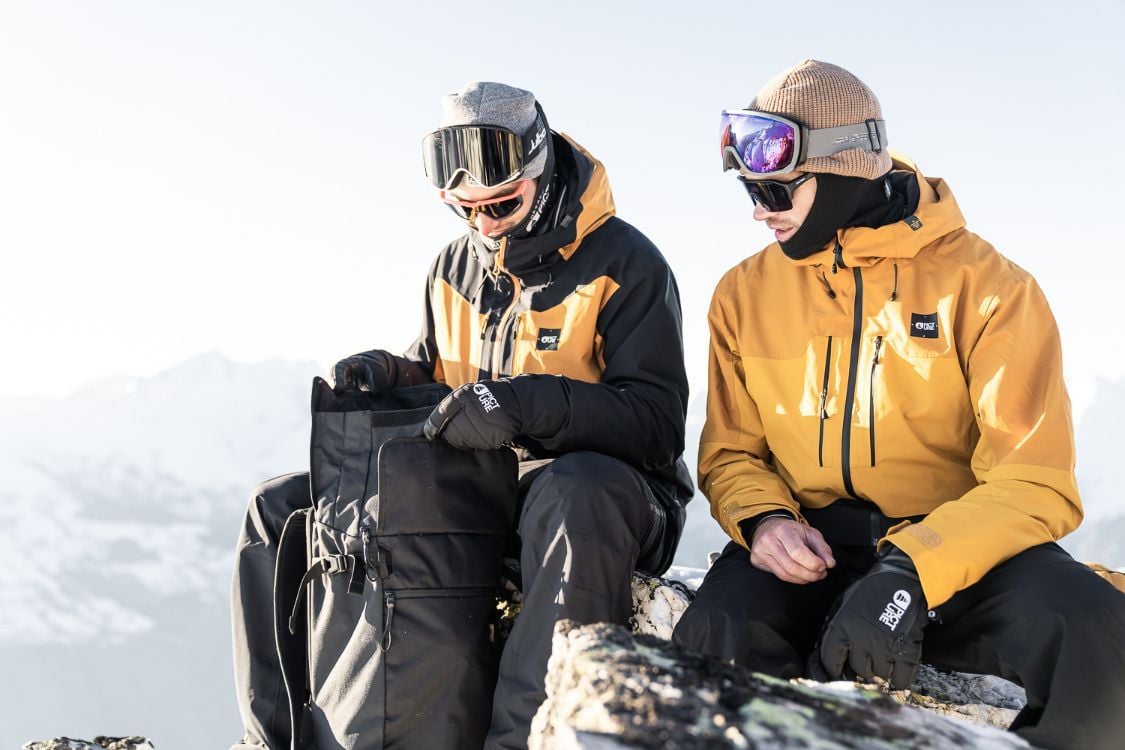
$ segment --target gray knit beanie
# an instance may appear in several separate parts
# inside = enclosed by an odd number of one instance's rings
[[[770,80],[758,93],[747,108],[788,117],[811,129],[828,128],[856,124],[870,119],[883,120],[881,107],[873,92],[857,77],[840,67],[815,60],[806,60]],[[891,157],[885,149],[880,153],[858,148],[846,150],[830,156],[809,158],[799,169],[803,171],[835,174],[874,179],[887,173],[892,167]]]
[[[458,91],[443,98],[443,117],[440,127],[467,125],[487,125],[505,128],[522,135],[532,126],[536,119],[535,98],[532,93],[518,88],[495,82],[469,82]],[[525,168],[521,175],[522,179],[536,178],[542,174],[547,160],[547,149],[543,149]]]

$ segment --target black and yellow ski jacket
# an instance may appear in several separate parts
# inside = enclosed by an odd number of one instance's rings
[[[699,478],[713,513],[733,539],[745,545],[738,522],[772,511],[788,512],[800,520],[803,508],[823,508],[841,497],[868,500],[891,518],[925,515],[923,522],[896,526],[885,539],[911,556],[930,604],[935,606],[977,581],[993,567],[1029,547],[1060,538],[1078,525],[1083,515],[1074,473],[1075,457],[1070,405],[1063,381],[1059,333],[1045,298],[1034,279],[969,230],[945,181],[926,178],[901,156],[894,167],[912,172],[921,196],[915,214],[891,225],[842,229],[828,248],[802,261],[790,261],[775,243],[729,271],[717,287],[710,312],[711,346],[707,419],[699,450]]]
[[[433,263],[427,280],[424,323],[420,337],[405,355],[435,380],[455,388],[467,382],[528,374],[541,380],[543,410],[559,415],[551,435],[536,435],[535,456],[547,457],[565,452],[592,450],[619,458],[648,473],[665,499],[686,503],[693,493],[691,479],[682,459],[688,387],[684,365],[679,294],[671,269],[655,246],[635,228],[616,217],[612,196],[603,165],[569,138],[553,132],[558,192],[552,204],[559,210],[542,232],[522,239],[505,238],[494,245],[473,230],[444,248]]]

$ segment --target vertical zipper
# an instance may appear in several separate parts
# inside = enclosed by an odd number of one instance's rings
[[[874,397],[876,368],[879,362],[880,351],[883,337],[878,335],[875,340],[874,353],[871,368],[869,387],[869,427],[870,449],[870,464],[873,468],[876,464],[876,457],[875,448],[876,444],[875,431],[876,426],[875,409],[875,401]]]
[[[819,409],[819,427],[818,458],[819,464],[822,468],[823,466],[824,423],[828,416],[826,409],[833,337],[829,335],[826,348],[825,363]]]
[[[495,330],[494,337],[499,341],[493,345],[491,366],[493,379],[498,379],[503,368],[503,356],[504,350],[511,337],[510,331],[504,329],[514,329],[510,322],[515,318],[512,314],[518,303],[521,290],[518,279],[514,276],[508,277],[512,284],[512,299],[510,304],[501,316],[500,320]]]
[[[395,606],[395,595],[393,591],[384,591],[384,632],[383,637],[380,643],[380,649],[384,652],[388,651],[390,647],[392,639],[392,632],[391,628]]]
[[[853,309],[853,324],[848,383],[842,421],[842,471],[844,487],[849,496],[859,499],[852,481],[850,462],[852,427],[861,332],[863,317],[863,285],[861,271],[858,267],[853,269],[855,284],[855,297]],[[839,244],[836,251],[838,256],[842,255]]]

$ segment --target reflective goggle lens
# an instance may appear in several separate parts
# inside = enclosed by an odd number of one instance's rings
[[[797,131],[792,125],[773,118],[750,114],[723,112],[721,116],[721,147],[725,169],[740,167],[748,172],[756,174],[767,174],[787,171],[795,166],[797,147]],[[730,163],[729,156],[734,156],[737,163]]]
[[[523,146],[521,137],[507,130],[491,127],[466,126],[438,129],[423,139],[423,153],[425,172],[436,188],[450,189],[463,174],[467,174],[478,184],[485,187],[497,187],[517,177],[524,167]]]

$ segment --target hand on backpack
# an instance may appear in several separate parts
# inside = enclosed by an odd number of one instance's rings
[[[334,386],[337,391],[353,390],[368,391],[378,394],[389,390],[395,382],[396,363],[393,356],[384,350],[373,350],[349,356],[339,361],[333,368]]]
[[[892,689],[906,689],[914,679],[921,659],[923,632],[928,623],[927,606],[917,573],[909,557],[896,548],[890,547],[890,552],[883,555],[867,574],[844,592],[820,637],[816,653],[828,676],[833,679],[853,676],[868,680],[877,676],[887,681]]]
[[[455,447],[465,449],[491,449],[510,444],[522,432],[523,416],[515,390],[509,380],[487,380],[463,385],[445,398],[435,409],[424,426],[424,435],[431,440],[442,438]]]

